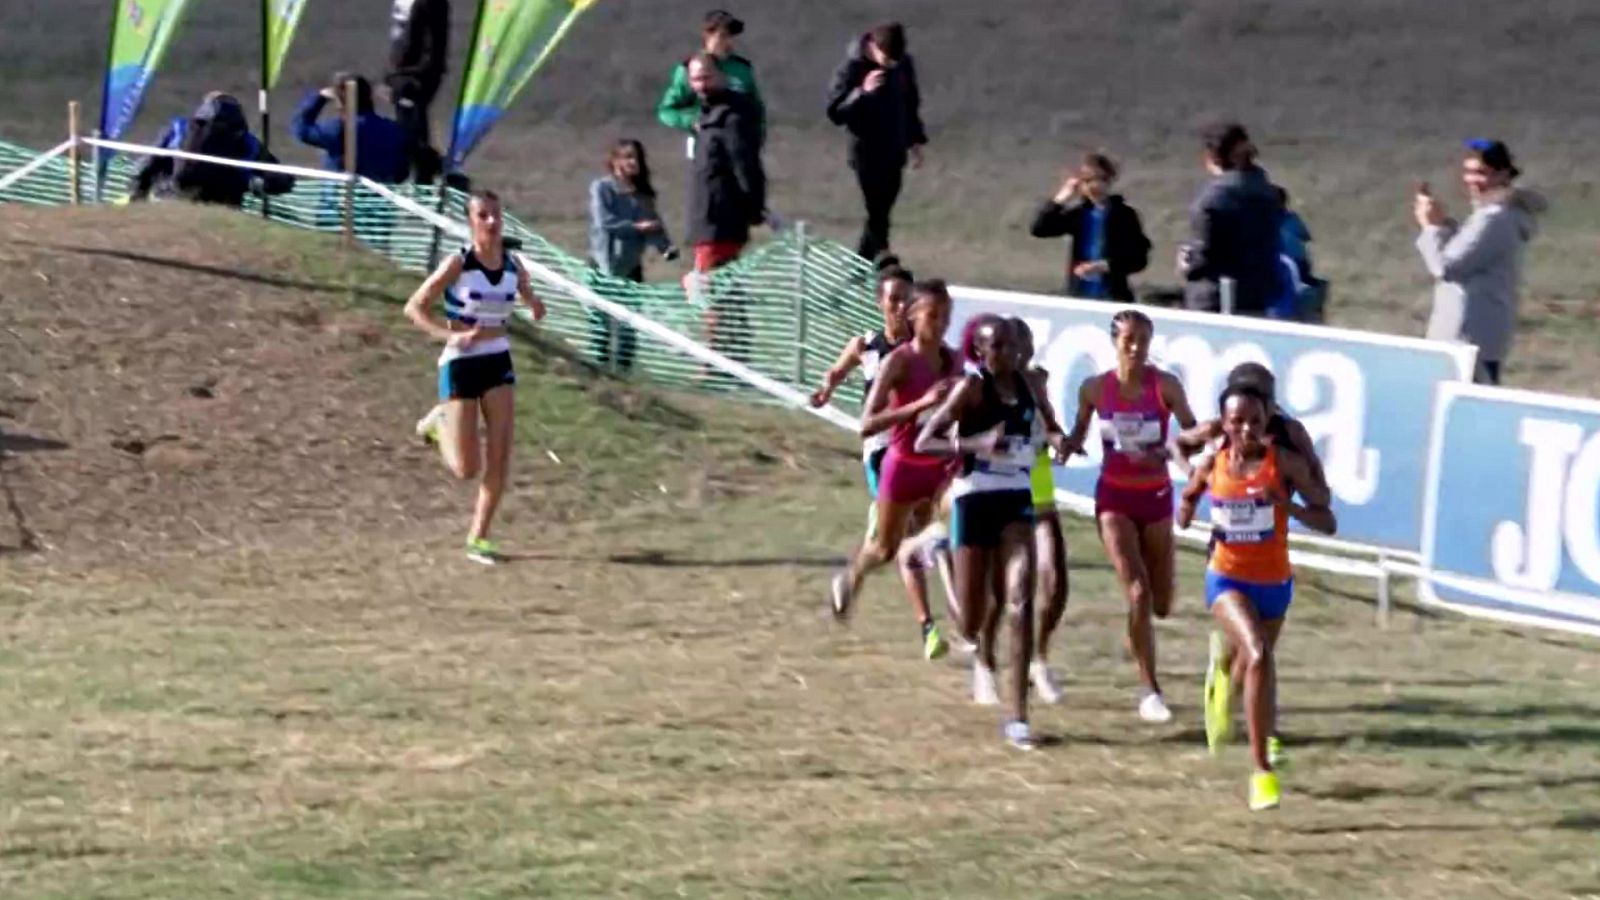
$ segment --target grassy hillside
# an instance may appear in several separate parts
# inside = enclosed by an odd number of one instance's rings
[[[1274,0],[1016,0],[988,5],[929,0],[862,0],[842,5],[796,0],[765,0],[738,8],[750,23],[744,49],[754,60],[775,121],[768,154],[776,209],[817,222],[830,235],[853,241],[859,201],[843,164],[842,137],[821,120],[822,91],[849,35],[889,16],[907,21],[923,78],[932,144],[929,167],[909,181],[895,243],[923,271],[988,285],[1051,289],[1059,282],[1061,248],[1025,235],[1032,205],[1052,189],[1063,165],[1087,148],[1106,147],[1126,162],[1125,193],[1144,213],[1158,247],[1146,282],[1170,280],[1170,258],[1183,229],[1183,211],[1201,179],[1194,129],[1207,115],[1236,114],[1252,125],[1273,175],[1290,189],[1314,233],[1319,266],[1335,280],[1334,320],[1363,327],[1418,334],[1425,316],[1427,284],[1411,247],[1408,196],[1415,179],[1426,178],[1453,200],[1459,142],[1464,136],[1501,135],[1520,153],[1530,184],[1546,189],[1556,203],[1531,254],[1521,340],[1509,370],[1512,383],[1589,392],[1600,366],[1588,349],[1599,335],[1600,281],[1587,263],[1600,229],[1588,150],[1600,136],[1589,87],[1600,77],[1600,9],[1582,0],[1537,3]],[[575,249],[581,246],[583,188],[613,137],[643,137],[654,151],[669,222],[679,220],[682,141],[653,122],[652,108],[670,66],[693,48],[701,5],[680,0],[604,0],[591,12],[476,157],[475,174],[505,189],[532,223]],[[44,144],[61,138],[64,101],[76,96],[97,107],[102,48],[97,26],[65,32],[58,22],[104,22],[104,0],[13,0],[21,5],[0,42],[0,74],[11,87],[0,100],[0,135]],[[153,132],[164,117],[189,110],[205,88],[254,92],[255,10],[248,4],[196,4],[191,26],[179,37],[144,114],[141,131]],[[387,0],[311,3],[276,104],[282,122],[299,91],[342,66],[382,69]],[[465,48],[472,4],[457,0],[455,46]],[[452,103],[437,110],[442,131]]]
[[[430,401],[432,347],[400,324],[396,304],[413,282],[364,257],[340,258],[332,242],[225,213],[169,207],[0,213],[0,554],[0,894],[9,897],[1011,897],[1509,898],[1600,894],[1592,847],[1600,792],[1591,644],[1439,617],[1402,605],[1388,631],[1375,629],[1366,585],[1304,575],[1281,655],[1286,807],[1269,817],[1244,812],[1245,752],[1204,753],[1198,704],[1205,645],[1198,554],[1183,553],[1176,614],[1158,628],[1166,687],[1179,719],[1164,729],[1138,723],[1134,669],[1119,647],[1125,609],[1091,533],[1071,522],[1072,600],[1054,659],[1070,673],[1067,703],[1035,712],[1047,746],[1026,758],[1001,747],[994,711],[972,708],[961,662],[925,663],[897,584],[874,578],[849,631],[826,623],[825,575],[860,532],[862,502],[851,441],[787,413],[630,389],[577,368],[533,337],[519,341],[517,476],[499,530],[514,563],[485,570],[458,551],[468,498],[408,436],[412,418]]]

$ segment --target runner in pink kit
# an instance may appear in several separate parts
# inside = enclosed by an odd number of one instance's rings
[[[1102,540],[1129,602],[1128,646],[1137,663],[1143,688],[1138,709],[1142,719],[1160,723],[1172,719],[1158,684],[1152,616],[1164,619],[1171,609],[1175,576],[1175,550],[1172,525],[1174,498],[1167,462],[1175,455],[1168,441],[1168,417],[1176,417],[1181,428],[1192,428],[1195,421],[1181,383],[1172,375],[1147,364],[1154,323],[1141,312],[1127,308],[1112,318],[1111,333],[1117,353],[1117,368],[1084,380],[1079,391],[1079,409],[1068,444],[1075,451],[1086,441],[1091,420],[1097,417],[1104,451],[1101,476],[1096,488],[1096,516]]]
[[[951,315],[951,300],[942,280],[916,282],[907,314],[912,330],[911,340],[887,355],[865,403],[861,424],[863,438],[893,428],[889,449],[883,461],[878,488],[876,532],[831,583],[831,607],[836,619],[846,619],[866,574],[891,560],[896,560],[922,631],[924,654],[929,660],[940,657],[949,649],[933,622],[926,598],[926,582],[922,572],[901,546],[912,522],[926,522],[933,513],[933,504],[954,473],[952,459],[916,453],[914,446],[921,422],[931,417],[962,370],[957,353],[942,342]]]

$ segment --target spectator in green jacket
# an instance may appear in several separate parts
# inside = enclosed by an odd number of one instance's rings
[[[734,52],[734,38],[743,32],[744,23],[726,10],[712,10],[706,14],[702,29],[703,51],[716,59],[727,89],[747,96],[757,115],[757,131],[764,139],[765,129],[765,108],[756,84],[752,62]],[[675,67],[670,83],[657,106],[657,117],[662,124],[693,135],[701,110],[701,100],[689,83],[686,59]]]

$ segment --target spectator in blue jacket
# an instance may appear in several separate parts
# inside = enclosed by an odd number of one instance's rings
[[[327,169],[341,172],[345,171],[345,141],[343,113],[345,82],[356,82],[356,174],[382,184],[396,184],[405,180],[410,173],[411,146],[408,134],[396,122],[377,113],[374,108],[371,83],[361,76],[341,73],[335,77],[333,85],[306,96],[295,113],[292,126],[297,139],[306,144],[324,151],[323,165]],[[336,102],[341,116],[327,121],[318,121],[329,100]]]

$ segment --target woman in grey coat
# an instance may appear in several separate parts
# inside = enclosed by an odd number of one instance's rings
[[[656,211],[654,191],[644,146],[636,139],[621,139],[614,144],[607,158],[608,174],[594,180],[589,187],[589,226],[590,262],[599,273],[634,282],[643,282],[643,259],[646,248],[654,246],[668,261],[678,257],[665,226]],[[614,323],[603,313],[591,312],[591,349],[600,364],[609,363],[614,342],[618,369],[631,369],[636,351],[637,337],[635,329],[621,323]],[[626,302],[626,298],[617,297],[618,302]]]
[[[1425,184],[1420,186],[1413,208],[1421,231],[1416,243],[1428,272],[1436,279],[1432,311],[1425,335],[1430,339],[1466,342],[1479,348],[1475,382],[1498,385],[1515,327],[1524,247],[1537,231],[1536,216],[1544,211],[1547,203],[1540,195],[1513,186],[1519,173],[1505,144],[1499,141],[1468,140],[1468,153],[1463,161],[1462,178],[1474,210],[1460,225],[1450,218]]]

